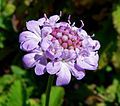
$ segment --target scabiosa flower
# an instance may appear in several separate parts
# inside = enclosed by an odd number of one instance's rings
[[[46,15],[44,15],[44,17],[39,19],[38,21],[32,20],[33,21],[28,21],[26,24],[28,31],[25,31],[20,34],[19,39],[20,44],[20,48],[25,51],[29,53],[25,55],[24,54],[23,61],[24,63],[27,68],[32,68],[33,66],[36,74],[37,75],[42,75],[47,71],[50,75],[57,74],[56,85],[64,85],[69,83],[71,79],[71,74],[79,80],[82,79],[85,75],[85,70],[96,70],[98,66],[98,59],[99,61],[98,51],[100,47],[100,45],[99,41],[95,40],[94,40],[88,35],[86,31],[82,29],[84,25],[82,21],[81,22],[82,24],[80,28],[76,27],[74,22],[71,26],[70,18],[69,20],[68,18],[68,22],[57,22],[60,20],[60,16],[56,15],[54,15],[49,18],[48,19]]]

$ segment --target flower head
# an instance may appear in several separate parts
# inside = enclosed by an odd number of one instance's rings
[[[23,57],[23,61],[26,67],[30,68],[34,67],[34,68],[36,75],[41,75],[45,73],[46,71],[50,74],[56,74],[57,76],[56,85],[64,85],[69,83],[71,79],[71,74],[79,80],[83,78],[85,75],[85,70],[96,70],[98,66],[98,59],[99,61],[98,51],[100,47],[100,45],[99,41],[95,40],[94,40],[88,35],[86,31],[81,28],[85,25],[84,24],[81,20],[82,25],[79,29],[77,26],[76,28],[74,24],[71,25],[70,21],[68,18],[68,22],[57,22],[60,20],[60,16],[56,15],[52,16],[48,19],[46,15],[44,17],[39,19],[38,21],[32,20],[33,21],[28,21],[26,24],[28,31],[25,31],[20,34],[19,39],[20,44],[20,48],[28,53]]]

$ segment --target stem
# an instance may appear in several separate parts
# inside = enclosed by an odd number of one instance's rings
[[[47,86],[46,93],[46,99],[45,106],[49,106],[50,93],[51,89],[53,83],[54,77],[53,75],[49,75]]]

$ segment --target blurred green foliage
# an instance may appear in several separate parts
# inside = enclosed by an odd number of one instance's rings
[[[101,44],[101,48],[99,52],[100,58],[98,70],[94,71],[86,71],[86,77],[80,81],[77,81],[74,77],[68,86],[58,87],[53,86],[50,97],[51,97],[50,102],[50,106],[119,106],[120,104],[120,44],[120,1],[118,0],[60,0],[62,1],[54,0],[0,0],[0,106],[44,106],[45,102],[45,90],[47,82],[48,74],[41,76],[36,76],[33,70],[27,70],[23,68],[22,57],[24,54],[19,48],[18,38],[21,31],[25,30],[25,25],[26,21],[34,19],[37,20],[45,13],[49,16],[54,14],[58,14],[61,10],[63,13],[62,20],[67,20],[68,15],[70,14],[72,15],[71,20],[73,22],[75,21],[78,28],[81,24],[79,21],[81,18],[85,24],[84,28],[91,36],[94,32],[96,36],[93,38],[99,40]]]

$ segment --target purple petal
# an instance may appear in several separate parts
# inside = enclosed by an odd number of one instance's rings
[[[71,49],[70,51],[69,49],[70,55],[70,59],[75,59],[76,57],[76,52],[75,51]]]
[[[89,36],[87,37],[85,37],[87,38],[82,41],[82,46],[85,48],[89,49],[90,51],[94,51],[99,50],[100,46],[100,45],[99,41],[95,40],[94,40]]]
[[[95,52],[91,52],[89,57],[86,57],[85,62],[90,64],[91,65],[96,66],[98,62],[99,58],[98,54]]]
[[[36,54],[37,53],[31,53],[24,55],[23,60],[25,67],[30,68],[34,67],[36,62],[34,58]]]
[[[45,51],[48,49],[52,42],[51,43],[51,39],[54,38],[50,35],[48,35],[42,40],[41,45],[42,49]]]
[[[51,44],[46,41],[44,39],[41,44],[42,49],[45,51],[49,48],[50,45]]]
[[[76,79],[80,80],[85,76],[85,72],[84,69],[83,69],[74,63],[70,62],[68,63],[69,65],[69,70],[71,71],[72,75],[76,77]]]
[[[52,22],[53,24],[57,22],[60,18],[60,16],[56,15],[51,16],[49,19],[51,24]]]
[[[52,60],[57,59],[62,55],[63,48],[62,50],[61,46],[58,46],[54,44],[53,44],[48,48],[50,49],[47,49],[45,53],[48,58]],[[53,52],[53,48],[54,50],[56,52]],[[52,45],[53,45],[53,46],[52,47]],[[53,47],[54,46],[56,47]]]
[[[66,49],[62,52],[62,58],[65,59],[69,59],[70,55],[69,51],[70,50]]]
[[[85,75],[85,71],[79,71],[74,68],[73,70],[72,68],[72,75],[76,77],[75,78],[78,80],[81,80]]]
[[[40,26],[43,26],[46,19],[44,18],[40,18],[38,21]]]
[[[70,27],[69,23],[65,22],[58,22],[60,23],[56,23],[55,26],[56,27],[63,27],[61,26],[66,27]]]
[[[54,60],[55,57],[54,56],[53,52],[52,52],[49,50],[48,49],[45,53],[47,58],[51,59],[49,60]]]
[[[60,70],[61,66],[60,62],[49,62],[46,67],[48,73],[51,74],[55,74]]]
[[[76,58],[76,54],[74,50],[69,50],[65,49],[62,53],[62,58],[67,60],[71,60]]]
[[[32,39],[31,39],[29,40],[28,40],[20,44],[20,48],[25,51],[30,51],[35,49],[39,47],[38,42],[36,40]]]
[[[96,70],[97,69],[99,57],[97,53],[95,52],[91,52],[89,56],[84,56],[86,57],[82,56],[79,56],[77,59],[77,65],[82,68],[84,69],[91,70]]]
[[[79,28],[74,26],[73,25],[72,30],[77,31],[78,29]]]
[[[95,43],[94,50],[99,50],[100,48],[100,42],[96,40],[94,40]]]
[[[99,50],[100,46],[100,45],[99,41],[95,40],[93,40],[90,38],[87,40],[89,41],[89,45],[94,51]]]
[[[37,63],[35,67],[35,74],[38,75],[43,75],[45,72],[45,65],[44,65]]]
[[[43,38],[50,34],[52,32],[52,28],[50,27],[43,27],[41,31],[42,31],[42,36]]]
[[[82,47],[87,48],[89,44],[88,40],[87,39],[83,39],[85,40],[82,40]]]
[[[72,69],[72,75],[76,77],[76,79],[80,80],[85,76],[85,72],[82,68],[81,70],[81,67],[80,67],[75,64],[73,68]]]
[[[66,63],[61,63],[61,67],[60,71],[56,74],[57,76],[56,84],[57,86],[61,85],[65,85],[69,83],[71,79],[71,74],[68,67]]]
[[[88,36],[87,32],[86,31],[82,29],[78,29],[78,31],[77,32],[80,37],[84,39],[84,38]]]
[[[33,32],[39,37],[41,35],[41,31],[39,26],[39,22],[34,20],[30,21],[29,20],[26,24],[28,30]]]
[[[30,39],[35,39],[39,42],[41,39],[42,38],[38,37],[33,33],[29,31],[25,31],[21,33],[19,37],[19,41],[20,43]]]
[[[40,52],[39,53],[35,55],[34,59],[40,64],[45,65],[47,64],[47,58],[44,56],[42,51]]]

